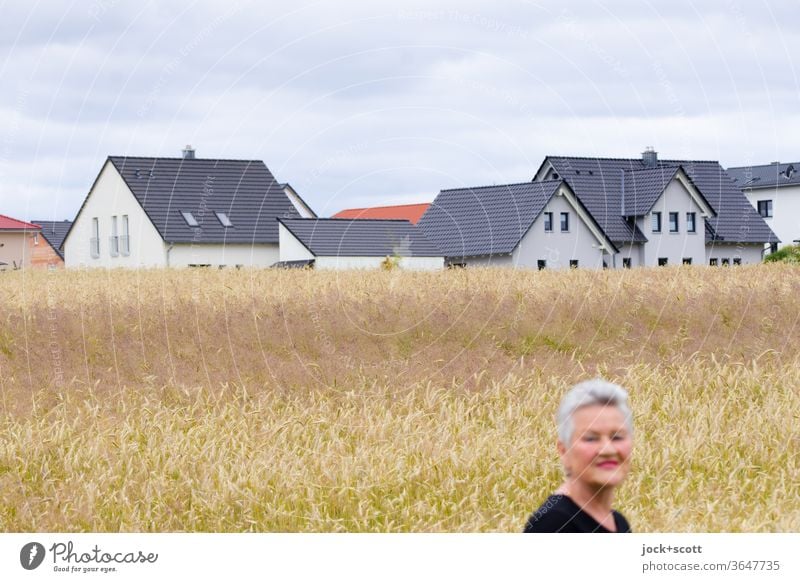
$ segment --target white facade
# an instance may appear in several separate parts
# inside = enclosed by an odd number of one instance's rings
[[[545,261],[544,268],[551,269],[567,269],[571,267],[602,268],[604,253],[602,242],[592,231],[574,205],[568,200],[566,192],[562,189],[552,197],[515,249],[512,256],[512,263],[517,267],[539,268],[539,261]],[[551,231],[545,231],[545,217],[546,213],[552,213]],[[567,232],[561,230],[561,214],[566,212],[568,225]]]
[[[125,267],[131,268],[144,267],[160,267],[166,264],[165,246],[162,238],[116,169],[110,161],[107,160],[63,244],[66,268],[83,267],[87,268],[100,267],[104,268]],[[129,238],[129,254],[123,254],[124,243],[115,257],[111,254],[112,217],[117,216],[118,236],[122,236],[123,217],[127,215]],[[92,257],[93,218],[97,218],[99,235],[97,248],[97,257]]]
[[[719,266],[742,264],[756,264],[761,262],[763,258],[764,248],[762,244],[742,244],[708,243],[705,258],[705,264]]]
[[[350,270],[354,269],[359,270],[375,270],[380,269],[385,257],[345,257],[347,256],[337,257],[335,256],[329,257],[316,257],[314,265],[315,269],[326,270]],[[444,266],[444,257],[401,257],[398,265],[401,269],[408,270],[441,270]]]
[[[281,223],[279,223],[279,255],[282,262],[291,261],[314,260],[314,268],[324,270],[375,269],[380,269],[385,257],[381,256],[316,256]],[[441,270],[444,266],[444,257],[416,257],[400,257],[398,266],[402,269],[413,270]]]
[[[278,244],[180,243],[166,244],[115,167],[107,160],[63,244],[66,268],[110,268],[183,267],[198,265],[215,267],[222,266],[268,267],[279,260]],[[124,239],[127,225],[127,245]],[[95,227],[100,235],[95,237]],[[117,240],[111,240],[115,233]]]
[[[295,190],[287,183],[284,188],[284,192],[298,213],[301,218],[316,218],[316,215],[310,207],[306,205],[306,204]]]
[[[772,200],[772,217],[763,217],[767,224],[781,241],[779,247],[796,244],[792,241],[800,240],[800,185],[795,185],[749,190],[743,192],[754,208],[758,209],[758,201]]]
[[[690,194],[683,182],[676,177],[668,185],[649,213],[644,217],[637,218],[637,225],[649,241],[642,246],[642,266],[659,266],[659,261],[666,261],[666,265],[681,265],[686,259],[694,265],[706,265],[705,222],[706,212]],[[660,232],[653,231],[653,215],[660,212],[661,226]],[[670,213],[677,213],[677,232],[671,232]],[[693,213],[695,224],[694,232],[689,232],[687,226],[689,213]]]
[[[609,261],[613,250],[604,239],[584,209],[580,207],[573,193],[567,188],[561,187],[550,200],[514,249],[511,254],[457,258],[451,259],[450,264],[462,264],[469,267],[495,267],[565,269],[573,267],[588,268],[602,268],[604,260]],[[567,229],[562,231],[561,222],[562,212],[567,214]],[[551,230],[545,230],[546,216],[552,215]]]
[[[279,260],[278,244],[247,244],[213,243],[191,244],[182,243],[167,246],[168,266],[173,267],[202,266],[267,267],[271,266]]]

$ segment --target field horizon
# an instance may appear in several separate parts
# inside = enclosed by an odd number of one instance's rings
[[[639,532],[800,531],[794,491],[800,472],[800,344],[796,339],[800,314],[800,267],[774,264],[730,268],[676,267],[653,269],[550,272],[468,269],[432,273],[227,270],[10,272],[0,275],[0,433],[0,531],[521,531],[527,517],[561,481],[553,414],[561,396],[575,382],[600,375],[629,389],[635,419],[634,465],[614,504]]]

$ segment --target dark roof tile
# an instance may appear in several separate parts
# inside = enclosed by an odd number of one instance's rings
[[[383,256],[426,257],[441,257],[442,253],[432,242],[427,239],[421,230],[405,220],[366,219],[311,219],[286,219],[280,218],[280,222],[315,256]]]
[[[511,253],[561,184],[560,180],[544,182],[530,182],[469,188],[442,190],[423,216],[418,225],[433,242],[449,257],[485,256]]]
[[[264,163],[258,160],[230,160],[130,157],[111,156],[109,160],[119,172],[165,241],[176,243],[278,243],[277,217],[293,218],[300,215]],[[199,223],[199,227],[190,227],[181,215],[182,210],[192,212]],[[227,214],[234,226],[225,228],[215,214],[216,210]]]

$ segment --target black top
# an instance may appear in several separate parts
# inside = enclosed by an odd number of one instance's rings
[[[600,525],[596,520],[583,510],[571,499],[564,495],[556,494],[550,496],[544,504],[532,514],[525,526],[524,533],[615,533]],[[618,511],[613,511],[616,529],[616,533],[631,533],[630,525]]]

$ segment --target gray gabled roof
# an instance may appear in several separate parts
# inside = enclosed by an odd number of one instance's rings
[[[442,257],[442,253],[432,242],[428,240],[421,230],[405,220],[310,218],[299,218],[295,219],[277,218],[314,256],[391,256],[416,257]]]
[[[770,164],[751,166],[733,167],[726,170],[728,174],[740,189],[772,188],[776,187],[800,185],[800,162],[788,163],[775,162]]]
[[[68,220],[60,221],[51,221],[35,220],[31,223],[41,226],[41,233],[50,245],[61,258],[64,259],[63,251],[61,248],[63,241],[73,222]]]
[[[544,182],[529,182],[469,188],[442,190],[420,220],[418,226],[443,252],[446,257],[463,257],[508,254],[514,250],[546,205],[562,184],[560,180]]]
[[[622,179],[621,190],[623,205],[623,216],[627,217],[645,215],[650,211],[664,192],[667,186],[678,172],[679,167],[659,167],[644,170],[626,171]]]
[[[164,240],[169,243],[278,243],[277,217],[295,217],[299,214],[265,164],[259,160],[237,160],[131,157],[110,156],[109,160],[118,171]],[[181,211],[191,212],[199,224],[198,228],[189,226],[182,216]],[[225,228],[216,215],[217,211],[226,213],[234,226]]]
[[[623,216],[622,187],[622,172],[632,172],[648,169],[640,158],[624,159],[548,156],[543,163],[542,168],[549,162],[561,178],[565,180],[610,238],[616,242],[643,242],[647,240],[634,224]],[[717,161],[658,160],[658,167],[671,168],[682,167],[686,174],[714,211],[716,216],[706,218],[709,227],[706,238],[710,240],[738,243],[764,243],[779,242],[775,235]]]

